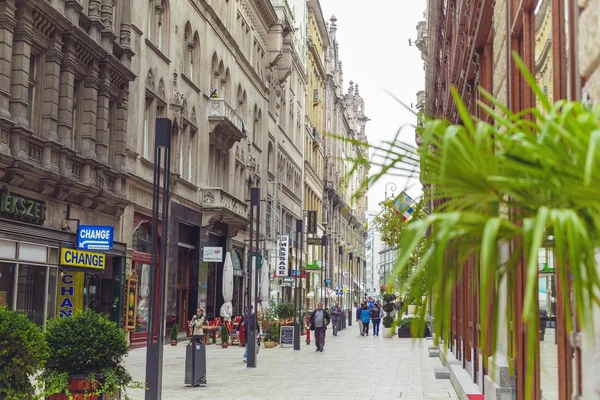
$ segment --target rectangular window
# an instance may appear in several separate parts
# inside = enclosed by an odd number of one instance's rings
[[[72,125],[72,148],[78,152],[80,148],[81,127],[83,102],[82,99],[82,91],[83,87],[81,79],[75,79],[74,84],[73,90]]]
[[[9,309],[13,309],[14,306],[13,301],[14,292],[15,276],[16,265],[12,263],[6,263],[2,262],[4,263],[0,263],[0,307],[6,307]]]
[[[107,142],[108,147],[107,150],[107,154],[108,164],[114,168],[115,152],[115,142],[116,110],[116,106],[114,101],[109,101],[108,114],[108,125],[107,129],[108,133]]]
[[[196,140],[197,136],[195,131],[190,130],[190,137],[188,149],[187,166],[187,180],[192,183],[195,183],[195,178],[193,181],[194,160],[194,153],[196,146]]]
[[[37,84],[37,80],[36,78],[37,70],[36,66],[37,62],[37,56],[32,53],[29,60],[29,71],[28,94],[28,103],[27,118],[30,125],[30,129],[35,129],[35,122],[34,120],[36,111],[35,102],[36,104]]]
[[[178,135],[179,143],[178,155],[179,161],[178,170],[179,174],[183,179],[184,177],[184,146],[185,128],[184,130],[180,130]]]
[[[29,319],[38,325],[43,327],[45,320],[45,299],[42,294],[46,293],[46,274],[47,266],[29,265],[20,264],[18,271],[17,302],[16,307],[17,311],[28,315]]]

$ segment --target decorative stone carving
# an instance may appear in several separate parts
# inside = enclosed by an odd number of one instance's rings
[[[121,24],[120,37],[120,43],[121,47],[123,47],[127,48],[131,47],[131,32],[128,25],[123,24],[122,26]]]
[[[149,69],[147,74],[146,81],[146,87],[152,89],[153,91],[155,87],[154,82],[154,75],[151,69]]]
[[[193,106],[191,112],[190,116],[190,120],[195,123],[196,123],[196,113],[195,106]]]
[[[158,91],[159,96],[164,99],[165,97],[165,89],[164,80],[161,78],[159,82]]]
[[[47,181],[43,181],[42,183],[41,181],[40,190],[41,194],[48,196],[53,193],[55,189],[55,185],[54,182]]]
[[[59,200],[64,200],[68,197],[70,190],[71,189],[67,186],[60,185],[62,186],[58,186],[55,191],[55,197]]]
[[[128,107],[128,92],[124,90],[118,100],[117,104],[117,108],[123,109],[127,109]]]
[[[101,19],[103,24],[108,28],[112,29],[113,23],[113,6],[110,4],[103,4],[101,8]]]
[[[101,4],[100,0],[91,0],[89,1],[88,10],[88,15],[90,19],[100,19],[101,13]]]
[[[212,191],[205,191],[203,195],[203,204],[214,204],[215,200],[215,193]]]
[[[84,197],[81,202],[80,205],[85,208],[87,208],[91,207],[93,203],[93,199],[88,197]]]

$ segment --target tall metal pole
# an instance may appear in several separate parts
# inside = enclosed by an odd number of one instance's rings
[[[349,254],[349,272],[348,276],[349,284],[349,300],[350,304],[353,304],[353,293],[352,270],[352,266],[353,254],[351,251]],[[352,326],[352,312],[350,312],[348,316],[348,326]]]
[[[323,266],[324,278],[322,284],[325,288],[325,301],[324,305],[326,309],[328,306],[328,296],[327,292],[328,284],[327,286],[328,271],[329,265],[327,262],[327,236],[324,234],[321,239],[322,253],[323,257]]]
[[[254,288],[254,306],[258,323],[258,295],[259,275],[258,271],[259,269],[258,260],[259,260],[258,256],[260,245],[260,229],[261,213],[260,188],[252,188],[251,196],[251,200],[254,204],[256,208],[256,242],[254,247],[255,251],[255,259],[254,263],[255,267]],[[261,331],[259,329],[260,325],[255,326],[257,331],[256,334],[259,335]]]
[[[303,241],[303,219],[297,219],[296,222],[296,233],[297,241],[299,241],[300,253],[300,259],[296,258],[296,262],[298,266],[296,273],[300,275],[296,278],[300,281],[300,286],[299,291],[297,287],[298,311],[295,316],[294,341],[294,350],[300,350],[300,334],[302,314],[302,291],[303,287],[302,280],[302,263]],[[296,254],[298,254],[298,245],[296,248]]]
[[[166,250],[168,231],[170,162],[170,149],[172,129],[171,121],[166,118],[157,118],[156,123],[154,153],[153,198],[152,203],[151,261],[150,298],[148,318],[148,331],[146,355],[146,383],[148,387],[145,396],[145,400],[160,400],[162,395],[162,382],[163,350],[165,326],[166,268],[166,261],[167,257]],[[161,168],[164,172],[162,196],[162,223],[160,249],[160,254],[158,247],[158,231],[160,195],[160,180]],[[164,151],[164,162],[161,156]]]
[[[253,263],[254,254],[253,250],[254,244],[253,238],[254,230],[254,207],[260,203],[259,193],[257,188],[251,188],[250,215],[250,225],[248,257],[248,270],[247,293],[249,315],[250,319],[255,318],[252,314],[256,315],[257,310],[255,309],[250,310],[252,303],[253,273]],[[256,368],[257,364],[256,355],[256,327],[254,321],[246,321],[250,329],[246,329],[248,333],[247,338],[247,368]]]
[[[363,298],[364,298],[362,290],[360,284],[361,286],[361,274],[360,261],[360,257],[357,257],[357,273],[358,275],[357,284],[359,295],[359,300]]]
[[[342,271],[341,267],[342,257],[342,253],[343,251],[342,246],[338,246],[338,263],[337,261],[338,267],[338,287],[339,291],[338,298],[342,307],[342,309],[345,309],[344,304],[344,295],[343,290]],[[343,314],[342,316],[342,321],[346,321],[345,320],[345,318]],[[342,323],[342,327],[345,327],[345,323],[343,322]],[[351,311],[352,307],[350,307]]]

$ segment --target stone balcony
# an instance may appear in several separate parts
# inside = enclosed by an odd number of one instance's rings
[[[208,117],[210,131],[211,141],[224,150],[228,150],[232,148],[235,143],[247,137],[247,131],[243,119],[224,99],[218,98],[209,98]]]
[[[211,218],[215,218],[222,222],[242,228],[246,226],[249,222],[249,205],[221,188],[207,188],[201,190],[201,203],[204,213]]]

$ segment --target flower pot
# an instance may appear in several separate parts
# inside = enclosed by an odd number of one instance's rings
[[[170,342],[171,346],[177,346],[178,342],[179,341],[175,340],[171,339]]]
[[[392,338],[394,335],[392,328],[390,326],[389,328],[383,327],[383,337],[386,338]]]
[[[398,337],[401,338],[412,338],[411,331],[410,327],[398,327]]]
[[[96,381],[91,381],[87,376],[79,375],[71,375],[69,382],[69,389],[71,393],[71,400],[98,400],[100,395],[91,395],[88,393],[92,393],[98,390],[98,380],[102,378],[99,376],[96,377]],[[69,400],[69,396],[63,393],[59,394],[56,394],[49,396],[49,400]]]
[[[416,315],[417,311],[417,306],[415,305],[408,305],[407,310],[408,315]]]
[[[229,347],[229,343],[226,341],[222,342],[221,343],[222,348],[226,348]]]
[[[264,347],[267,348],[274,348],[275,344],[275,342],[269,341],[265,341],[264,343]]]

